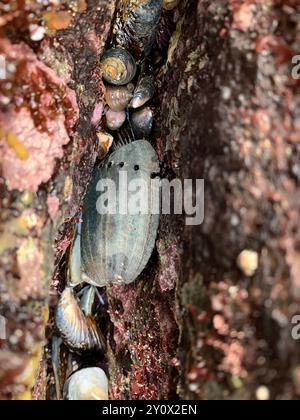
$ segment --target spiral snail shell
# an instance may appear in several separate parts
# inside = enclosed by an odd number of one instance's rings
[[[106,103],[112,111],[116,111],[118,112],[124,110],[128,105],[132,97],[132,93],[128,90],[127,86],[107,86],[106,89],[105,95],[105,99]]]
[[[125,85],[131,81],[135,76],[137,68],[135,61],[133,57],[128,51],[123,48],[112,48],[105,52],[102,58],[101,63],[101,67],[103,75],[103,79],[107,82],[114,85]]]
[[[71,375],[69,379],[65,383],[63,395],[65,400],[108,400],[108,381],[107,377],[105,373],[102,369],[94,367],[95,368],[86,368],[78,371]]]

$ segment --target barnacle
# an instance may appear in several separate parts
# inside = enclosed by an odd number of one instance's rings
[[[100,160],[104,159],[107,154],[112,146],[114,140],[112,135],[102,131],[98,131],[96,134],[98,138],[99,142],[99,151],[98,155]]]

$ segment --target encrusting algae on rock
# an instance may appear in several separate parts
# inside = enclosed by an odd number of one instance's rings
[[[15,152],[18,158],[22,160],[27,160],[29,157],[29,152],[25,145],[24,145],[15,133],[11,132],[6,133],[4,129],[0,128],[0,137],[3,137],[7,143]]]
[[[6,39],[0,39],[0,54],[4,56],[7,64],[7,80],[0,84],[1,99],[5,98],[5,104],[2,103],[0,115],[0,151],[3,176],[9,189],[26,190],[36,192],[40,184],[49,181],[53,173],[57,158],[63,158],[63,147],[70,142],[70,134],[78,118],[78,107],[74,91],[68,87],[64,79],[60,77],[49,67],[42,62],[31,48],[24,43],[13,44]],[[10,90],[5,86],[11,86]]]

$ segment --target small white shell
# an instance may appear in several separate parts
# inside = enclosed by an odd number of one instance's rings
[[[106,114],[106,118],[107,126],[110,130],[114,131],[119,129],[124,123],[126,119],[126,112],[124,111],[114,111],[109,109]]]
[[[237,264],[238,266],[245,275],[249,277],[253,277],[258,269],[259,259],[258,253],[252,250],[244,249],[239,255],[237,260]]]
[[[108,400],[108,381],[107,377],[105,373],[102,369],[98,368],[85,368],[75,373],[69,378],[64,387],[64,399],[71,400]]]

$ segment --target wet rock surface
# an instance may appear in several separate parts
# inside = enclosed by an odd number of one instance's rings
[[[291,337],[291,319],[299,310],[298,257],[299,202],[298,196],[299,180],[295,172],[299,155],[299,85],[291,76],[291,57],[299,52],[299,21],[296,4],[292,2],[269,2],[262,4],[252,1],[213,2],[191,1],[182,6],[185,16],[180,21],[173,39],[176,44],[169,59],[170,64],[162,80],[160,120],[157,124],[158,147],[170,171],[185,178],[205,178],[205,221],[199,228],[184,228],[180,249],[181,273],[176,292],[179,303],[179,313],[177,317],[181,332],[179,348],[180,366],[179,395],[184,398],[259,398],[261,386],[266,387],[271,398],[296,398],[299,391],[298,376],[299,366],[298,345]]]
[[[49,359],[49,347],[44,347],[51,335],[52,320],[45,336],[45,328],[59,290],[64,287],[63,265],[65,256],[74,235],[74,221],[78,217],[83,196],[99,150],[99,143],[94,124],[101,107],[102,87],[99,65],[101,52],[105,44],[114,11],[115,2],[106,3],[97,1],[61,2],[60,6],[56,6],[49,1],[34,6],[23,2],[1,6],[1,43],[0,52],[6,59],[6,79],[1,82],[1,131],[0,135],[1,161],[1,293],[0,300],[1,314],[7,319],[6,332],[7,339],[0,342],[0,356],[7,359],[8,363],[1,363],[0,373],[1,383],[1,398],[45,398],[48,381],[53,381],[47,375]]]
[[[164,49],[173,30],[167,61],[156,76],[159,86],[155,100],[155,146],[162,163],[162,175],[169,178],[205,178],[205,221],[200,227],[186,227],[184,217],[162,217],[156,249],[146,270],[133,285],[108,287],[108,361],[111,397],[119,399],[200,398],[298,398],[300,393],[298,344],[291,337],[291,318],[300,311],[298,228],[299,224],[299,83],[291,78],[291,58],[300,52],[299,6],[293,1],[271,1],[260,3],[253,0],[225,1],[182,1],[174,13],[165,15],[158,40],[160,49]],[[23,2],[21,7],[0,8],[0,53],[8,56],[9,81],[0,82],[1,217],[0,244],[0,311],[7,320],[7,340],[0,340],[0,398],[45,398],[52,385],[49,342],[53,332],[52,312],[65,281],[65,263],[84,195],[98,152],[99,142],[94,129],[101,122],[103,89],[99,67],[100,55],[110,31],[116,2],[91,1],[64,2],[57,8],[52,3],[30,6]],[[14,119],[21,122],[17,131],[12,123]]]

